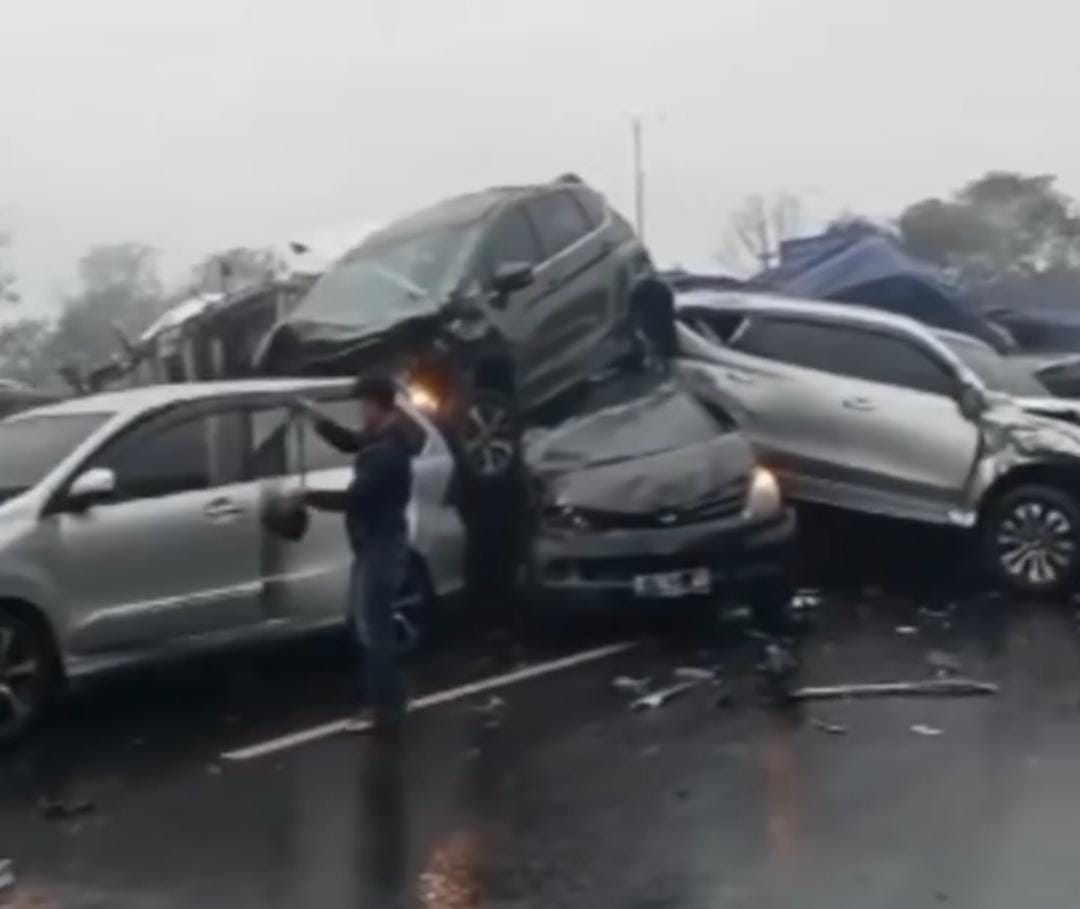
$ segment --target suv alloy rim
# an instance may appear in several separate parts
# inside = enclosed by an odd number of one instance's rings
[[[15,729],[27,720],[34,711],[45,667],[34,641],[20,626],[0,626],[0,733]]]
[[[1069,518],[1062,510],[1042,502],[1029,500],[1019,503],[1003,517],[998,526],[995,538],[1001,563],[1010,576],[1026,583],[1040,586],[1054,584],[1068,571],[1075,557],[1074,529]]]
[[[515,428],[508,408],[498,400],[484,397],[473,402],[466,413],[462,435],[463,445],[470,463],[480,476],[491,477],[501,475],[513,459],[515,444]]]

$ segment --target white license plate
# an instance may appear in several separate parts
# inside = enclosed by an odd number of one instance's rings
[[[636,596],[644,598],[676,598],[691,595],[709,594],[712,589],[712,578],[708,568],[695,568],[695,569],[653,574],[639,575],[634,578],[633,587]]]

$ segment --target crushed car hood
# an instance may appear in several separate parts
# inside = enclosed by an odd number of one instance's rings
[[[731,426],[721,425],[676,384],[668,382],[641,398],[573,419],[553,431],[531,436],[526,447],[526,460],[531,471],[541,479],[554,504],[616,513],[637,514],[690,507],[714,497],[718,492],[745,478],[753,466],[749,442]]]
[[[999,438],[991,446],[995,459],[1011,462],[1043,460],[1080,459],[1080,402],[1049,398],[1032,399],[1007,399],[995,403],[981,418],[981,425]]]

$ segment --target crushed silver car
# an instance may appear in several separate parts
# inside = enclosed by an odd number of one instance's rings
[[[301,392],[345,425],[356,425],[360,414],[347,381],[263,380],[149,387],[74,399],[0,421],[0,741],[17,736],[36,715],[59,682],[136,662],[159,660],[209,648],[282,637],[346,623],[345,598],[351,556],[338,516],[314,513],[306,536],[295,544],[265,532],[260,518],[266,502],[296,481],[302,455],[311,488],[341,489],[350,481],[351,460],[327,446],[292,417],[288,402]],[[414,496],[409,511],[412,567],[399,606],[407,634],[439,600],[461,588],[464,533],[456,511],[446,502],[455,462],[444,439],[422,414],[406,409],[427,438],[414,464]]]
[[[721,409],[707,409],[671,380],[631,399],[570,420],[553,431],[530,436],[526,448],[527,463],[538,489],[539,506],[529,568],[532,600],[542,607],[584,601],[700,599],[722,593],[787,597],[786,560],[794,531],[794,516],[783,503],[775,477],[755,464],[749,443]]]
[[[979,364],[970,352],[913,320],[861,307],[750,294],[697,290],[680,295],[678,302],[680,372],[697,393],[728,408],[792,498],[859,511],[964,528],[977,532],[982,549],[1002,581],[1030,596],[1058,593],[1072,585],[1080,571],[1080,428],[1074,420],[1046,415],[1064,403],[1044,394],[1035,378],[1010,372],[993,379],[992,370],[1013,369],[1007,362]]]

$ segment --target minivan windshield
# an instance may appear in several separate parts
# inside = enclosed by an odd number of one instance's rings
[[[1002,392],[1014,397],[1050,397],[1050,393],[1037,377],[1020,363],[1003,356],[980,342],[948,336],[939,336],[982,381],[990,391]]]
[[[393,319],[431,311],[442,302],[460,282],[465,260],[480,229],[480,222],[436,226],[408,235],[385,233],[374,236],[346,256],[323,276],[293,314],[292,321],[364,328]]]
[[[107,413],[81,413],[58,415],[22,416],[0,422],[0,501],[5,501],[28,490],[38,483],[96,429],[112,416]]]

